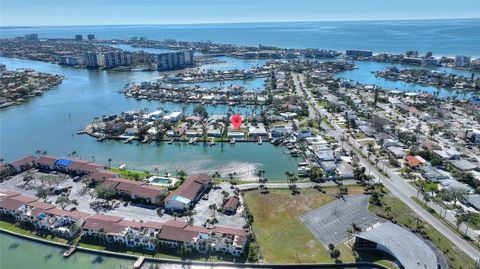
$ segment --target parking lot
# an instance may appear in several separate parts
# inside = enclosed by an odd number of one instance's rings
[[[173,216],[165,214],[159,216],[155,207],[146,207],[134,205],[120,201],[117,206],[111,209],[98,211],[94,210],[89,204],[97,200],[91,196],[94,190],[90,188],[86,188],[84,184],[80,182],[74,182],[73,178],[64,174],[54,174],[64,179],[58,183],[58,187],[70,187],[69,199],[76,199],[79,205],[69,205],[64,209],[68,210],[74,207],[78,210],[92,214],[97,213],[103,213],[115,216],[119,216],[129,220],[141,221],[155,221],[164,222],[175,218]],[[200,200],[193,210],[195,214],[193,217],[195,225],[203,225],[212,214],[212,210],[208,207],[213,203],[217,204],[217,208],[221,208],[223,203],[223,196],[222,191],[226,191],[232,196],[234,189],[231,189],[229,183],[221,183],[218,189],[212,189],[208,194],[208,200]],[[26,172],[17,175],[1,183],[0,184],[0,190],[5,191],[15,191],[27,196],[36,197],[38,188],[42,187],[39,178],[47,174],[33,170],[35,179],[26,184],[23,179]],[[217,212],[216,217],[218,221],[217,225],[242,228],[246,222],[240,215],[241,210],[240,207],[236,215],[227,215]],[[59,195],[49,195],[46,200],[54,204]],[[189,217],[177,217],[176,220],[188,221]]]
[[[211,217],[213,211],[208,207],[214,203],[217,205],[217,208],[222,208],[223,202],[223,196],[222,191],[228,192],[230,196],[234,195],[234,189],[230,188],[231,184],[227,183],[222,183],[218,185],[217,184],[217,188],[212,188],[208,194],[208,200],[201,199],[196,205],[194,211],[197,213],[194,217],[195,225],[201,225],[205,223],[207,219]],[[216,217],[218,221],[218,225],[238,228],[242,228],[246,223],[245,219],[241,215],[242,207],[240,206],[235,215],[227,215],[217,212]],[[242,197],[239,197],[242,204],[243,204]]]
[[[349,239],[350,236],[347,230],[352,230],[352,223],[361,228],[365,228],[383,220],[368,211],[368,196],[364,195],[354,195],[350,196],[346,196],[345,199],[338,199],[319,208],[308,212],[299,217],[301,220],[322,244],[327,248],[330,243],[337,245],[342,242]]]

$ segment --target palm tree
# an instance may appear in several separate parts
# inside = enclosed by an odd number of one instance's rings
[[[387,205],[385,207],[385,213],[386,213],[389,218],[390,216],[390,215],[392,211],[392,210],[391,206]]]
[[[211,208],[212,212],[212,219],[215,219],[216,215],[217,205],[214,203],[212,203],[209,207],[210,210]]]
[[[107,160],[110,168],[112,160],[111,158],[107,158],[109,159]]]
[[[294,174],[288,171],[286,171],[285,174],[287,178],[287,182],[290,183],[291,183],[291,180],[294,175]]]
[[[458,217],[457,217],[455,221],[455,222],[457,229],[458,230],[459,230],[461,225],[463,222],[462,218]]]

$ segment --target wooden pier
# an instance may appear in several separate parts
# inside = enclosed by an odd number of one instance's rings
[[[139,267],[140,269],[143,264],[145,259],[145,257],[141,256],[140,257],[139,256],[134,264],[134,268],[138,269]]]

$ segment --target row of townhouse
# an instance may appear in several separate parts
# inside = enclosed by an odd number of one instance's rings
[[[99,184],[103,186],[111,188],[117,191],[129,195],[130,199],[135,200],[141,200],[148,203],[154,204],[158,202],[157,198],[161,196],[168,191],[163,187],[152,185],[143,181],[135,181],[122,178],[119,178],[116,173],[110,173],[110,171],[100,171],[93,174],[89,177],[90,182],[96,185]]]
[[[0,168],[0,176],[4,175],[7,177],[27,170],[34,167],[40,170],[47,171],[56,171],[73,175],[84,176],[88,176],[91,182],[99,183],[107,185],[119,191],[123,191],[129,194],[132,200],[142,200],[148,203],[155,203],[157,197],[167,191],[166,189],[158,186],[151,185],[145,182],[140,182],[119,178],[118,174],[109,170],[105,170],[104,166],[90,161],[73,158],[61,158],[53,156],[43,156],[37,157],[31,156],[27,156],[11,162],[7,164],[3,164]]]
[[[87,218],[83,227],[83,235],[95,238],[102,238],[108,242],[122,244],[128,247],[137,247],[153,251],[159,247],[178,248],[183,246],[202,253],[206,253],[208,249],[218,252],[226,253],[231,255],[238,256],[243,255],[247,242],[247,235],[245,231],[241,229],[222,227],[216,227],[212,229],[208,229],[203,227],[190,225],[186,222],[172,220],[162,223],[149,221],[145,222],[137,222],[125,220],[120,217],[111,216],[99,214],[95,214]]]
[[[25,196],[15,192],[0,192],[0,213],[12,216],[16,221],[27,222],[37,229],[46,230],[53,234],[67,238],[72,238],[80,233],[84,236],[95,238],[105,242],[122,244],[128,247],[137,247],[152,251],[156,250],[158,246],[176,248],[183,246],[204,253],[209,249],[218,252],[239,256],[243,254],[247,243],[247,233],[241,229],[218,226],[212,229],[190,225],[186,222],[171,220],[164,223],[150,221],[140,222],[126,220],[121,217],[101,214],[90,214],[85,212],[61,210],[50,204],[42,202],[36,198]]]
[[[16,221],[28,223],[37,229],[46,230],[53,234],[66,238],[71,238],[78,234],[85,218],[91,214],[80,211],[66,211],[55,207],[54,205],[40,201],[36,198],[21,195],[20,193],[12,192],[0,192],[0,214],[9,215],[15,219]]]

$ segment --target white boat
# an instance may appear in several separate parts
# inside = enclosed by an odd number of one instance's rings
[[[262,145],[263,142],[261,137],[259,137],[258,142],[257,141],[258,145]]]
[[[236,140],[235,142],[235,138],[233,138],[230,140],[230,144],[235,144]]]
[[[209,143],[210,146],[214,146],[216,144],[213,137],[212,137],[211,141]]]

